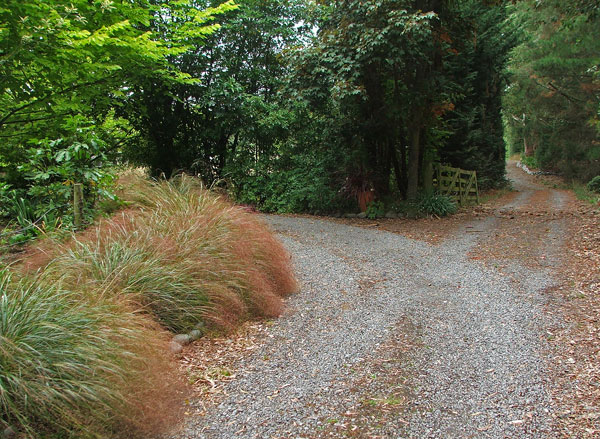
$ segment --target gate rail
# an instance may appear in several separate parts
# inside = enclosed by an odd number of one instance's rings
[[[479,193],[478,189],[476,171],[470,171],[437,164],[434,167],[433,186],[442,194],[454,199],[460,206],[471,203],[479,204]]]

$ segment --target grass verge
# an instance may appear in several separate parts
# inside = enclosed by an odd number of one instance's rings
[[[600,194],[590,191],[584,184],[573,182],[572,189],[578,199],[595,206],[598,206],[600,203]]]

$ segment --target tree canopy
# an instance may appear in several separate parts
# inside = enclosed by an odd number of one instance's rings
[[[207,183],[224,182],[237,199],[271,211],[333,211],[354,202],[342,196],[370,189],[381,200],[391,197],[415,199],[423,188],[430,163],[439,162],[476,171],[484,188],[504,184],[505,148],[534,156],[542,167],[587,180],[600,172],[600,98],[599,44],[595,34],[600,17],[598,3],[590,0],[550,1],[351,0],[242,0],[221,2],[210,0],[138,0],[129,3],[106,0],[51,0],[43,2],[6,0],[0,8],[0,198],[35,200],[41,212],[68,199],[72,182],[84,180],[90,193],[110,184],[110,164],[127,162],[148,167],[156,177],[184,171],[200,175]]]
[[[511,79],[509,88],[504,100],[504,116],[507,129],[507,138],[511,151],[524,153],[528,156],[533,156],[541,167],[586,181],[600,173],[600,44],[597,37],[597,30],[600,25],[600,7],[597,2],[587,0],[564,2],[551,0],[543,2],[521,1],[511,8],[512,27],[519,32],[521,43],[512,51],[509,67]]]

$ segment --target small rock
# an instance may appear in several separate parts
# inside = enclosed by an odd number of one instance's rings
[[[204,322],[200,322],[195,325],[194,329],[196,329],[204,332],[205,328],[205,326]]]
[[[192,341],[192,337],[188,334],[178,334],[174,336],[173,341],[183,346],[187,345],[188,344]]]
[[[203,333],[204,332],[198,329],[193,329],[189,334],[190,337],[192,341],[198,340],[198,339],[202,337]]]
[[[362,219],[366,218],[367,214],[366,216],[366,212],[362,212],[360,213],[355,217]]]
[[[347,213],[343,216],[346,218],[355,218],[358,216],[355,214],[351,213]]]
[[[397,213],[393,211],[390,211],[385,214],[385,218],[391,219],[395,219],[398,218],[398,214]]]
[[[175,341],[171,341],[169,344],[169,349],[171,353],[176,354],[180,353],[183,349],[183,346]]]

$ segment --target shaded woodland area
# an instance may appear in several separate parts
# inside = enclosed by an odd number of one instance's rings
[[[330,212],[353,206],[356,192],[372,189],[381,202],[419,197],[427,164],[437,162],[477,171],[481,188],[503,186],[506,150],[531,156],[528,163],[586,182],[600,172],[598,39],[594,36],[600,20],[598,3],[592,0],[548,1],[347,0],[343,1],[286,0],[182,1],[141,0],[136,2],[84,1],[21,2],[10,0],[0,8],[0,167],[0,194],[5,215],[57,221],[50,211],[69,222],[63,208],[70,196],[72,182],[84,183],[89,202],[113,196],[114,165],[130,164],[148,167],[154,176],[170,176],[181,171],[198,175],[209,185],[223,185],[236,200],[272,212]]]

